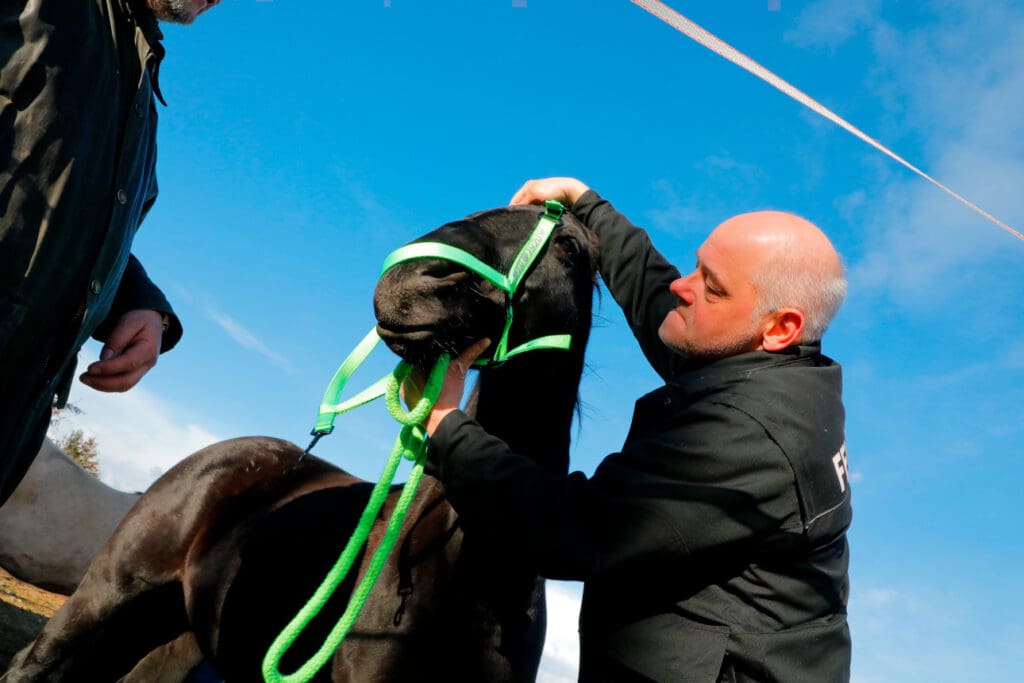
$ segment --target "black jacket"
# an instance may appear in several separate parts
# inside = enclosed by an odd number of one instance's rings
[[[851,518],[849,482],[847,478],[840,368],[814,342],[775,353],[756,351],[697,366],[670,351],[657,339],[657,327],[675,302],[666,287],[679,273],[652,247],[646,235],[590,191],[573,208],[601,240],[601,275],[622,307],[647,357],[668,382],[637,401],[629,434],[621,451],[608,456],[589,479],[577,472],[566,477],[547,474],[510,450],[460,411],[447,416],[431,438],[431,457],[466,530],[497,537],[534,561],[544,576],[585,581],[581,620],[581,681],[747,681],[840,682],[849,680],[850,640],[846,620],[848,550],[845,533]]]
[[[133,309],[150,309],[169,314],[170,325],[162,341],[162,351],[171,349],[181,336],[181,327],[166,299],[130,252],[135,233],[156,197],[156,75],[163,53],[157,21],[143,0],[16,0],[0,4],[0,502],[7,498],[34,457],[45,433],[55,395],[65,396],[73,376],[76,353],[91,334],[103,341],[120,316]]]

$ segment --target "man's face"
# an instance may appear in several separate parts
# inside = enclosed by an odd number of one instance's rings
[[[762,320],[753,317],[758,301],[757,293],[751,281],[756,268],[764,256],[764,248],[745,238],[742,232],[727,222],[713,232],[698,250],[696,270],[672,282],[669,290],[679,299],[677,307],[666,316],[659,329],[659,336],[666,345],[690,356],[702,358],[720,358],[760,348],[763,334]]]
[[[219,3],[220,0],[148,0],[149,5],[158,20],[182,24],[191,24],[197,16]]]

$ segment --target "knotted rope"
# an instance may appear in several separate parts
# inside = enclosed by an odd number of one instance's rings
[[[402,426],[381,477],[375,485],[357,526],[337,561],[312,597],[272,643],[263,661],[263,678],[268,683],[306,683],[328,663],[356,620],[397,538],[409,506],[422,476],[426,450],[426,433],[421,424],[426,419],[437,400],[450,359],[446,354],[438,360],[428,377],[421,399],[411,411],[405,412],[401,406],[400,388],[414,368],[403,360],[392,373],[385,394],[385,402],[390,413]],[[344,613],[317,652],[292,674],[284,674],[279,670],[280,660],[309,623],[321,610],[347,575],[368,537],[374,522],[385,500],[399,463],[403,458],[413,461],[413,467],[387,526],[384,538],[374,553],[367,571],[355,590]]]

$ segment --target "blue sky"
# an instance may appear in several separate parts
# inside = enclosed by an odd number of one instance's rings
[[[188,453],[217,439],[261,433],[305,443],[322,391],[339,363],[373,323],[371,297],[379,265],[389,250],[434,227],[476,210],[504,204],[525,179],[555,174],[580,176],[651,233],[657,246],[684,268],[709,229],[734,213],[769,208],[792,210],[820,224],[843,253],[849,267],[850,296],[823,345],[844,366],[848,441],[854,491],[850,616],[856,683],[1003,681],[1024,666],[1019,493],[1024,387],[1024,308],[1019,295],[1024,245],[871,148],[625,1],[529,0],[419,1],[227,0],[189,27],[167,27],[159,146],[160,199],[137,237],[135,252],[172,300],[185,326],[185,337],[131,393],[106,397],[77,384],[71,398],[86,412],[59,427],[82,426],[97,437],[106,481],[136,490]],[[689,2],[670,0],[669,4],[1019,230],[1024,226],[1024,118],[1024,8],[1011,0],[910,2],[871,0]],[[604,297],[592,342],[572,466],[587,473],[625,437],[633,400],[657,386],[610,297]],[[384,410],[367,409],[317,446],[318,454],[365,478],[376,479],[395,431]],[[554,584],[549,591],[553,610],[542,681],[575,681],[575,584]],[[395,362],[383,351],[362,374],[368,384]]]

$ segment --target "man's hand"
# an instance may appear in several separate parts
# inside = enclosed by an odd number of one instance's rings
[[[549,178],[529,180],[517,191],[510,201],[510,205],[527,204],[541,204],[550,199],[558,200],[567,207],[571,207],[589,187],[578,179],[566,177],[553,177]]]
[[[135,386],[145,373],[156,364],[161,347],[163,328],[161,313],[151,310],[134,310],[126,313],[120,318],[109,336],[100,354],[100,360],[89,365],[86,372],[79,377],[82,382],[94,389],[107,392],[124,392]]]
[[[442,388],[433,409],[424,424],[428,434],[432,434],[444,418],[452,411],[458,409],[464,390],[465,379],[472,364],[490,345],[490,339],[485,338],[478,341],[469,347],[457,358],[451,361],[446,372]],[[414,406],[419,402],[426,379],[426,375],[421,369],[415,369],[402,388],[403,398],[408,406]]]

